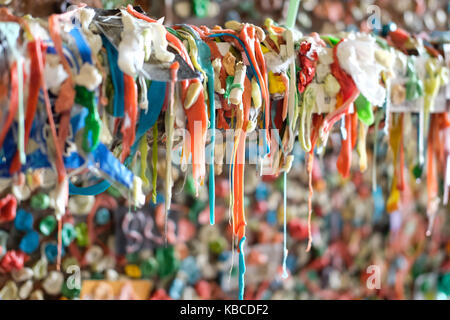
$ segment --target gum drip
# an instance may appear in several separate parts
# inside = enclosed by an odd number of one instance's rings
[[[287,206],[287,174],[286,170],[283,174],[283,206],[284,212],[283,233],[283,248],[284,246],[283,255],[283,277],[285,280],[288,276],[286,264],[288,252],[287,247],[287,230],[286,222],[287,216],[286,212]]]
[[[215,113],[214,88],[214,74],[208,74],[208,85],[207,83],[208,91],[208,95],[210,111],[210,123],[211,141],[210,145],[211,149],[210,159],[209,174],[209,196],[210,218],[210,224],[213,225],[215,224],[215,171],[214,167],[215,161],[215,124],[216,120]]]
[[[166,151],[166,161],[165,184],[165,213],[164,232],[165,242],[167,245],[168,218],[171,202],[172,192],[171,194],[172,184],[172,156],[173,138],[174,114],[175,84],[177,80],[177,74],[179,67],[178,62],[173,62],[170,68],[171,70],[171,80],[170,84],[169,97],[170,101],[168,110],[166,110],[166,126],[167,130]]]
[[[312,214],[312,198],[313,194],[312,177],[312,172],[314,160],[314,146],[312,146],[311,150],[308,154],[307,162],[308,184],[309,191],[308,196],[308,242],[306,252],[309,252],[311,248],[312,244],[311,220]]]
[[[158,146],[158,130],[157,123],[155,123],[153,127],[153,135],[152,156],[152,201],[155,205],[156,204],[157,196],[157,192],[156,188],[157,184],[157,172]]]
[[[25,153],[24,136],[24,104],[23,87],[24,83],[23,64],[22,58],[19,58],[17,61],[18,86],[18,143],[19,155],[21,163],[25,165],[26,159]]]
[[[247,237],[243,236],[240,241],[239,244],[239,300],[243,300],[244,299],[245,279],[244,277],[246,269],[245,264],[245,260],[244,249],[243,249],[245,242],[246,238]]]

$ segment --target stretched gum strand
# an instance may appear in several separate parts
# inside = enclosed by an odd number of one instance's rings
[[[243,110],[238,110],[238,120],[236,126],[239,132],[236,149],[234,171],[234,184],[235,188],[233,188],[234,197],[238,205],[233,207],[233,217],[235,221],[234,230],[235,235],[240,239],[245,235],[245,228],[246,224],[245,217],[245,213],[243,205],[244,194],[243,193],[244,172],[245,158],[245,146],[248,122],[249,122],[249,113],[251,105],[251,83],[247,76],[244,80],[244,91],[242,99],[243,105]]]
[[[283,176],[283,260],[282,264],[283,274],[282,276],[285,280],[288,276],[287,267],[286,263],[287,261],[288,252],[287,245],[287,173],[288,172],[284,171]]]
[[[372,192],[375,192],[377,189],[377,177],[376,173],[377,173],[376,167],[377,161],[378,141],[378,139],[379,125],[383,115],[381,110],[375,113],[375,122],[374,126],[375,130],[374,138],[373,151],[372,172]],[[419,139],[419,143],[420,145],[420,141]]]
[[[24,61],[19,57],[17,66],[18,78],[18,135],[18,146],[20,157],[21,162],[23,165],[26,161],[24,138],[24,87],[23,89],[24,83]]]
[[[429,221],[429,225],[427,231],[427,236],[431,235],[432,226],[434,221],[435,212],[434,203],[438,195],[437,169],[435,162],[435,155],[436,139],[438,139],[439,127],[437,124],[437,115],[433,114],[432,113],[430,121],[430,129],[428,137],[427,148],[427,213]]]
[[[300,121],[299,132],[299,140],[303,149],[308,153],[311,149],[311,136],[310,138],[311,130],[311,121],[312,113],[315,102],[315,94],[312,87],[308,86],[304,92],[302,98],[303,102],[299,112]]]
[[[443,154],[445,163],[444,168],[444,185],[443,204],[446,205],[448,204],[450,184],[450,143],[446,140],[450,139],[449,129],[450,125],[450,119],[449,114],[445,113],[441,115],[440,120],[441,120],[440,127],[444,132],[444,136],[442,146],[443,144]]]
[[[144,185],[149,187],[149,181],[147,177],[146,178],[147,161],[148,151],[148,147],[146,135],[144,135],[141,139],[139,145],[140,152],[141,156],[140,161],[141,165],[140,172],[140,176]]]
[[[394,172],[391,187],[391,191],[387,201],[386,208],[388,212],[392,212],[398,209],[398,202],[400,197],[400,193],[397,184],[398,179],[397,177],[398,157],[400,146],[401,141],[401,137],[403,129],[402,122],[403,124],[403,119],[402,115],[398,115],[397,117],[393,117],[389,135],[389,142],[393,155]]]
[[[37,45],[42,45],[35,40],[28,43],[27,49],[31,58],[30,68],[29,83],[29,90],[26,109],[25,122],[24,147],[28,144],[29,137],[31,130],[32,124],[36,113],[37,107],[38,98],[42,75],[40,72],[38,64]],[[11,175],[19,171],[21,167],[20,156],[19,151],[17,151],[13,159],[9,171]]]
[[[404,139],[403,134],[402,132],[400,139],[399,161],[400,162],[399,165],[400,175],[397,187],[400,191],[403,191],[405,187],[405,170],[404,162],[405,164],[404,145]]]
[[[19,160],[21,164],[25,163],[26,159],[25,152],[26,138],[26,131],[24,127],[24,123],[23,96],[23,88],[24,74],[23,65],[19,64],[17,67],[18,79],[18,123],[19,121],[18,129],[18,133],[19,139],[18,146]],[[4,8],[0,8],[0,21],[7,22],[13,22],[17,23],[22,26],[25,32],[26,37],[30,41],[34,40],[34,36],[28,23],[26,19],[13,15],[8,8],[2,7]]]
[[[123,76],[124,82],[124,108],[125,115],[121,130],[122,134],[122,149],[121,158],[122,164],[130,153],[130,149],[134,142],[135,138],[135,132],[138,108],[137,103],[138,98],[137,93],[137,87],[134,78],[124,72]]]
[[[245,279],[244,277],[246,269],[245,264],[245,259],[244,246],[246,239],[244,235],[239,241],[238,250],[239,248],[239,300],[243,300],[244,298],[245,283]]]
[[[315,116],[312,120],[313,127],[311,137],[311,149],[308,153],[308,156],[306,160],[306,164],[308,176],[308,242],[306,252],[310,251],[312,244],[311,219],[312,217],[312,200],[314,189],[313,191],[312,178],[312,173],[314,162],[314,150],[318,137],[319,139],[320,129],[323,124],[324,120],[321,115]]]
[[[347,133],[346,139],[342,141],[340,153],[337,159],[336,166],[341,176],[345,178],[349,176],[352,156],[352,136],[351,123],[352,123],[350,114],[345,114],[345,129]]]
[[[286,119],[288,111],[289,90],[289,79],[286,75],[285,73],[281,73],[280,76],[283,83],[285,87],[284,99],[283,100],[282,119],[284,121]]]
[[[157,192],[156,185],[157,187],[157,170],[158,150],[158,129],[156,121],[153,127],[153,134],[152,155],[152,201],[155,205],[156,204]]]
[[[207,119],[203,89],[199,91],[198,97],[189,109],[185,109],[188,122],[188,127],[191,137],[190,145],[191,149],[193,168],[193,177],[196,184],[196,189],[198,193],[199,180],[204,178],[205,174],[205,145],[206,141]],[[182,101],[185,101],[187,94],[188,87],[183,87],[186,85],[192,85],[201,82],[197,79],[193,79],[187,83],[182,83]],[[201,131],[196,133],[195,126],[199,121],[201,125]],[[197,136],[199,132],[201,136]],[[187,151],[187,158],[189,155]]]
[[[0,148],[3,146],[4,140],[14,119],[17,112],[18,104],[18,79],[17,64],[18,63],[14,62],[11,67],[10,72],[10,78],[11,88],[9,106],[8,110],[9,110],[7,118],[0,133]]]
[[[351,145],[352,151],[355,147],[357,142],[358,132],[358,116],[355,110],[354,113],[350,114],[351,118]]]
[[[166,153],[165,188],[165,205],[164,228],[165,242],[167,245],[168,233],[168,220],[169,210],[171,205],[172,191],[173,182],[172,177],[172,156],[173,140],[174,120],[175,110],[174,110],[176,95],[175,90],[175,86],[177,79],[177,74],[179,67],[179,63],[175,61],[171,64],[170,68],[171,74],[171,81],[169,85],[169,98],[168,107],[165,114],[165,126],[167,131],[166,144]]]
[[[16,68],[14,76],[13,80],[13,74],[11,69],[11,94],[9,110],[10,110],[9,116],[14,116],[18,111],[17,123],[18,121],[18,133],[17,142],[20,159],[21,164],[25,164],[26,160],[24,141],[24,100],[23,88],[24,80],[24,64],[23,57],[17,53],[17,49],[13,49],[12,52],[14,64],[10,67]],[[0,15],[0,21],[5,21],[14,22],[20,25],[24,28],[26,36],[30,40],[35,39],[29,27],[28,23],[25,19],[19,18],[11,14],[9,10],[5,8],[1,8]],[[11,123],[3,128],[5,137],[7,133],[11,124]],[[4,137],[2,137],[2,141],[0,144],[0,149],[3,144]],[[17,98],[17,102],[13,101]],[[17,106],[13,106],[16,102]],[[13,87],[17,85],[17,88]],[[14,91],[18,91],[15,94]]]
[[[298,113],[297,98],[297,89],[295,63],[294,59],[289,65],[289,87],[288,94],[289,92],[288,101],[289,135],[288,148],[289,152],[292,150],[295,138],[294,134],[295,126],[297,122]],[[284,32],[284,37],[286,42],[287,54],[289,57],[294,56],[295,52],[292,30],[288,29]]]
[[[360,171],[363,172],[367,169],[367,157],[366,144],[366,140],[368,128],[361,120],[359,124],[358,134],[357,151],[359,158],[359,163]]]

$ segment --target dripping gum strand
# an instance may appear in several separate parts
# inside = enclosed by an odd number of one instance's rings
[[[167,244],[168,218],[169,212],[171,204],[173,180],[172,179],[172,153],[173,141],[174,119],[175,112],[174,108],[175,104],[175,100],[177,96],[175,92],[175,86],[177,79],[177,74],[179,67],[178,62],[173,62],[170,68],[171,72],[171,81],[169,85],[169,103],[168,108],[165,115],[165,124],[167,132],[166,143],[166,160],[165,183],[165,229],[164,230],[165,240]]]
[[[152,156],[152,201],[155,205],[156,204],[157,192],[156,188],[157,184],[157,170],[158,150],[158,129],[157,124],[156,122],[153,126],[153,135]]]
[[[10,96],[9,108],[8,116],[4,124],[0,134],[0,148],[2,148],[5,138],[13,121],[17,111],[18,103],[18,89],[17,62],[14,62],[11,67],[10,74],[11,89]]]
[[[130,75],[124,73],[123,77],[124,81],[124,92],[125,100],[124,98],[125,113],[124,122],[121,131],[123,136],[122,151],[121,156],[121,160],[123,163],[130,153],[130,149],[134,142],[135,138],[135,131],[137,116],[137,108],[138,110],[137,101],[137,87],[134,78]]]
[[[387,202],[386,208],[388,212],[392,212],[398,209],[398,204],[400,197],[400,193],[397,182],[398,180],[397,176],[399,164],[398,157],[401,142],[401,138],[403,130],[403,115],[397,115],[392,118],[392,124],[390,129],[389,138],[389,143],[391,147],[393,154],[393,158],[394,170],[393,177],[391,185],[391,192]]]
[[[435,157],[436,139],[438,139],[439,126],[437,124],[437,115],[432,114],[430,121],[430,131],[428,136],[427,149],[427,204],[427,214],[429,221],[427,232],[426,231],[427,237],[431,235],[433,224],[437,209],[438,199],[438,189],[437,174],[437,170],[435,162]]]
[[[359,126],[358,135],[357,150],[359,158],[359,163],[360,171],[363,172],[367,169],[367,159],[366,144],[366,140],[368,128],[367,124],[366,126],[362,121],[360,121]]]
[[[339,173],[345,178],[349,176],[352,157],[352,132],[351,127],[352,123],[350,114],[345,114],[345,121],[346,139],[342,139],[341,149],[336,164]]]
[[[146,176],[147,162],[148,148],[147,139],[145,135],[141,138],[140,143],[140,147],[139,145],[140,150],[141,162],[140,160],[141,165],[140,172],[140,176],[144,185],[144,186],[148,186],[149,182]]]
[[[243,110],[237,108],[237,120],[236,127],[238,130],[238,135],[235,139],[235,149],[233,171],[234,171],[233,182],[233,190],[235,203],[233,207],[233,217],[234,233],[240,240],[245,234],[245,224],[246,226],[244,207],[243,200],[244,202],[243,184],[244,176],[245,154],[245,143],[247,130],[247,126],[249,119],[249,113],[251,102],[251,84],[248,78],[245,76],[244,87],[244,92],[242,98],[243,106]]]
[[[308,236],[308,242],[306,252],[310,251],[312,244],[311,219],[312,217],[312,199],[313,195],[312,174],[314,162],[314,149],[317,141],[319,137],[320,129],[324,121],[322,116],[316,116],[312,118],[313,125],[311,137],[311,150],[307,153],[306,164],[308,176]]]

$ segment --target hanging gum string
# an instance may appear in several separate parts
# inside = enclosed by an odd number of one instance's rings
[[[158,150],[158,129],[156,121],[153,127],[153,134],[152,155],[152,201],[155,205],[156,204],[157,192],[156,188],[157,184],[157,170]]]
[[[437,170],[435,162],[435,152],[436,144],[438,137],[439,127],[437,124],[437,117],[433,114],[430,118],[430,130],[428,135],[427,148],[427,212],[429,223],[426,234],[428,236],[430,236],[437,208],[438,187],[437,176]]]
[[[249,117],[249,113],[251,105],[251,83],[247,76],[244,79],[244,90],[242,100],[243,110],[239,106],[235,106],[236,114],[236,128],[238,133],[237,138],[235,135],[233,158],[233,162],[234,164],[232,168],[233,176],[232,183],[233,187],[232,189],[234,201],[233,206],[233,234],[240,240],[245,234],[245,229],[246,223],[245,219],[243,186],[245,158],[245,142]]]
[[[402,128],[402,133],[400,139],[400,148],[399,152],[400,152],[399,156],[400,166],[399,168],[400,172],[400,181],[399,179],[398,184],[397,188],[401,191],[403,191],[405,187],[405,172],[404,168],[405,168],[404,162],[405,164],[404,144],[403,130]],[[402,116],[402,122],[404,121],[403,117],[403,113]]]
[[[307,154],[307,158],[306,162],[308,177],[308,187],[309,191],[308,196],[308,242],[306,252],[310,251],[312,244],[311,220],[312,216],[312,202],[313,192],[312,177],[312,173],[314,162],[314,149],[318,138],[319,140],[320,129],[325,121],[322,116],[315,115],[312,120],[313,120],[313,125],[311,137],[311,150]]]
[[[20,63],[21,59],[18,59],[19,65],[17,66],[18,80],[18,105],[19,109],[18,122],[19,122],[18,129],[19,140],[18,147],[18,154],[14,157],[13,162],[15,161],[14,168],[11,162],[10,172],[17,172],[20,168],[21,164],[24,164],[26,160],[25,153],[25,146],[27,143],[30,130],[26,134],[26,128],[24,128],[23,103],[23,65]],[[17,23],[23,27],[26,36],[29,41],[34,41],[34,36],[26,19],[14,16],[8,8],[0,8],[0,21]],[[38,89],[34,89],[30,91],[35,95],[30,95],[33,99],[34,103],[27,101],[27,112],[30,108],[30,113],[26,112],[33,118],[35,113],[38,95]],[[32,49],[29,44],[27,49],[30,53]],[[32,73],[36,77],[36,72],[33,73],[33,68],[30,73]],[[29,83],[36,83],[35,81],[31,81],[31,76]],[[28,120],[32,123],[32,119]],[[34,80],[38,80],[35,77]]]
[[[10,75],[11,91],[9,95],[10,97],[9,106],[9,110],[7,118],[0,133],[0,148],[2,148],[5,138],[13,121],[17,111],[18,103],[18,70],[17,72],[18,66],[17,62],[14,62],[11,67],[10,71]]]
[[[58,219],[57,224],[58,222],[57,241],[57,260],[56,265],[57,271],[60,271],[61,262],[62,248],[62,219]]]
[[[281,73],[280,76],[285,88],[283,103],[282,116],[282,120],[285,121],[287,116],[288,110],[288,105],[289,87],[289,78],[283,73]]]
[[[386,209],[389,213],[391,213],[398,209],[398,203],[400,199],[400,192],[398,186],[398,175],[399,161],[398,157],[401,143],[402,139],[401,138],[403,130],[403,114],[397,115],[392,116],[392,125],[390,126],[389,139],[389,143],[391,147],[393,155],[393,162],[394,168],[393,177],[391,185],[391,191],[387,202]]]
[[[443,204],[446,205],[448,204],[449,195],[450,187],[450,117],[446,112],[442,117],[442,130],[444,130],[444,137],[443,141],[444,149],[444,159],[445,163],[444,170],[444,187]]]
[[[298,113],[297,92],[297,87],[295,71],[295,59],[289,64],[289,87],[288,108],[289,130],[289,138],[288,151],[291,151],[293,148],[295,138],[294,134],[295,126],[297,122]],[[293,35],[291,30],[287,29],[285,32],[285,36],[288,56],[294,56],[295,52],[295,47],[293,39]]]
[[[140,176],[145,186],[149,186],[149,182],[146,176],[147,163],[148,147],[146,135],[145,135],[141,138],[139,147],[140,151],[140,166],[141,164],[140,171]]]
[[[311,149],[311,139],[310,135],[311,131],[311,121],[312,113],[315,103],[315,95],[314,90],[311,86],[307,86],[305,90],[302,95],[302,104],[299,113],[299,119],[300,123],[299,128],[299,140],[302,147],[305,152],[309,152]]]
[[[364,122],[360,121],[359,126],[358,134],[357,151],[359,158],[359,163],[360,171],[363,172],[367,169],[367,159],[366,142],[368,127]]]
[[[374,134],[373,154],[372,167],[372,191],[376,193],[377,187],[377,173],[376,166],[377,162],[378,144],[378,140],[379,126],[383,116],[383,112],[379,110],[376,113],[375,117]]]
[[[37,105],[40,86],[35,84],[40,84],[42,75],[40,72],[38,64],[37,48],[35,47],[39,44],[35,41],[31,41],[33,42],[29,42],[27,48],[30,55],[30,63],[29,90],[27,102],[25,122],[25,128],[24,145],[26,146],[28,142],[33,120],[37,109]],[[19,171],[21,167],[20,156],[19,151],[17,151],[11,163],[10,170],[10,174],[13,174]]]
[[[188,126],[187,126],[191,136],[190,143],[190,152],[192,155],[192,164],[193,176],[196,188],[196,192],[198,195],[199,180],[204,178],[205,174],[205,145],[206,141],[207,119],[203,90],[200,90],[196,99],[188,109],[185,108],[185,112],[188,122]],[[188,97],[189,88],[201,84],[197,78],[187,83],[182,81],[182,100],[184,105]],[[186,149],[186,157],[188,157],[189,153]]]
[[[18,143],[19,155],[21,163],[25,164],[26,160],[24,140],[24,96],[23,94],[24,90],[23,85],[24,87],[24,78],[23,61],[21,57],[16,61],[18,62],[17,66],[18,82]]]
[[[210,126],[211,134],[210,143],[211,151],[210,155],[209,178],[209,195],[210,217],[210,224],[214,226],[215,220],[215,159],[215,131],[216,121],[215,112],[214,85],[214,74],[212,75],[208,75],[208,95],[210,110]]]
[[[341,148],[339,155],[337,159],[336,166],[341,176],[345,178],[349,176],[352,157],[352,131],[351,129],[352,123],[350,114],[345,114],[345,125],[346,135],[345,139],[342,139]]]
[[[288,276],[288,275],[286,263],[288,254],[287,243],[287,173],[288,172],[284,171],[283,176],[283,227],[283,262],[282,266],[283,270],[283,274],[282,276],[285,280]]]
[[[245,270],[246,272],[245,259],[244,246],[246,239],[244,235],[239,241],[239,300],[243,300],[244,299],[245,281]]]
[[[17,142],[21,165],[26,164],[26,159],[24,141],[24,112],[23,81],[24,83],[23,57],[18,52],[15,46],[17,44],[12,43],[14,35],[11,37],[5,36],[13,56],[13,63],[11,69],[11,77],[10,75],[11,86],[10,103],[8,117],[7,121],[2,129],[0,141],[0,149],[3,144],[4,139],[8,131],[17,112],[18,112],[17,123],[18,121],[18,131]],[[17,19],[8,12],[4,13],[2,10],[1,14],[2,18],[6,15],[7,20],[14,20],[19,26],[24,24],[28,26],[26,20]],[[29,30],[25,28],[28,38],[32,39],[34,37],[29,33]],[[0,22],[4,19],[0,18]],[[17,43],[17,37],[15,40]]]
[[[167,245],[168,218],[171,202],[172,193],[171,193],[173,181],[172,180],[172,158],[173,138],[175,109],[175,101],[176,97],[175,86],[177,79],[177,74],[179,67],[179,63],[175,61],[171,64],[170,68],[171,74],[171,81],[169,85],[169,93],[168,97],[169,101],[165,116],[165,124],[167,133],[166,140],[166,160],[165,183],[165,218],[164,222],[165,224],[164,228],[165,242]]]
[[[122,147],[121,160],[123,163],[130,153],[130,149],[134,142],[135,138],[135,132],[137,117],[138,105],[137,107],[138,100],[137,91],[137,87],[134,78],[130,75],[123,73],[124,85],[124,110],[125,114],[124,118],[124,122],[121,129],[122,135]]]

